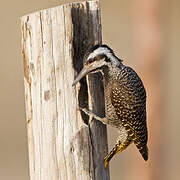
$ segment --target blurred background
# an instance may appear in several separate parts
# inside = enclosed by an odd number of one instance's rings
[[[101,9],[103,42],[111,46],[119,57],[124,60],[124,63],[133,67],[142,78],[147,90],[148,123],[149,133],[149,158],[148,162],[144,162],[134,145],[132,145],[124,152],[120,155],[117,155],[110,163],[111,180],[179,180],[180,176],[180,139],[179,141],[180,133],[180,113],[179,109],[180,89],[180,73],[179,69],[180,63],[180,37],[179,33],[180,27],[180,0],[175,0],[171,1],[167,0],[113,0],[109,1],[101,0]],[[38,10],[55,6],[72,1],[64,0],[17,0],[13,1],[8,0],[1,1],[0,12],[0,81],[1,85],[0,92],[0,180],[29,180],[28,167],[27,138],[26,133],[24,98],[23,71],[21,49],[21,41],[20,22],[19,17]],[[108,128],[109,149],[111,149],[116,139],[117,133],[113,128]]]

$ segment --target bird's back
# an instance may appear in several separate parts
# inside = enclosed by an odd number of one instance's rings
[[[146,161],[148,159],[147,140],[148,136],[147,136],[146,113],[146,93],[145,89],[141,80],[135,71],[131,68],[124,65],[120,67],[112,67],[112,69],[108,69],[105,73],[105,78],[104,82],[105,86],[105,98],[106,116],[109,120],[109,124],[118,128],[124,127],[128,134],[128,138],[133,141]]]

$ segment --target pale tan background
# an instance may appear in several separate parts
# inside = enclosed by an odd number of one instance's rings
[[[0,82],[1,86],[0,93],[0,180],[29,180],[28,169],[28,164],[27,143],[25,117],[24,101],[23,72],[21,49],[21,37],[19,21],[20,16],[42,9],[52,7],[67,2],[73,2],[66,0],[4,0],[0,0]],[[158,136],[158,142],[152,141],[154,146],[161,146],[164,148],[156,149],[156,159],[150,159],[146,164],[141,158],[134,146],[129,147],[127,151],[118,156],[111,161],[111,180],[137,180],[142,179],[146,180],[148,175],[149,179],[178,180],[180,177],[180,116],[180,106],[179,102],[180,98],[180,39],[180,0],[175,0],[171,1],[169,0],[159,1],[159,8],[154,16],[158,15],[160,18],[159,24],[161,33],[161,61],[160,65],[163,70],[163,77],[159,79],[164,82],[163,93],[163,102],[165,110],[161,112],[165,113],[157,128],[161,132]],[[134,60],[136,46],[134,38],[134,31],[136,24],[134,18],[136,11],[135,4],[136,0],[101,0],[103,39],[104,42],[109,44],[116,52],[118,56],[125,59],[125,63],[135,67],[136,63]],[[113,146],[116,133],[114,129],[109,128],[109,149]],[[151,127],[151,119],[148,119],[148,126]],[[150,136],[154,130],[150,130]],[[133,159],[134,155],[138,158]],[[144,71],[138,70],[140,73]],[[154,171],[149,170],[154,168]]]

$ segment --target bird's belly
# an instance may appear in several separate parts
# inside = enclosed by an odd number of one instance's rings
[[[117,115],[116,114],[115,108],[113,106],[111,102],[112,101],[108,99],[106,100],[105,98],[105,103],[106,117],[109,119],[118,119]]]

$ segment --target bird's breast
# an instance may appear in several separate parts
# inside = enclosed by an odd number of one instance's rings
[[[118,117],[114,107],[111,101],[111,91],[112,83],[111,85],[112,80],[111,82],[106,82],[106,78],[104,81],[104,87],[105,103],[105,109],[106,117],[107,119],[109,124],[115,127],[119,127],[121,123],[121,121]]]

